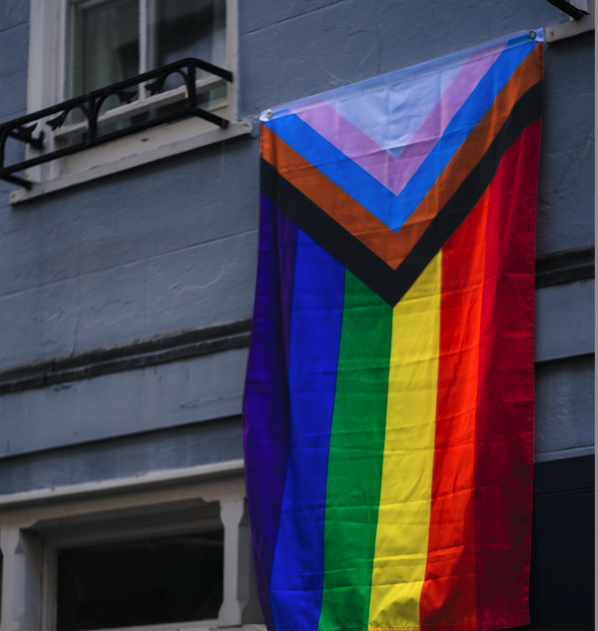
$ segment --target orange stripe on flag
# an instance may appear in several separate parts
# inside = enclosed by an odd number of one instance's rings
[[[322,210],[334,219],[393,269],[403,260],[396,257],[393,253],[397,248],[398,235],[343,190],[335,184],[268,128],[262,125],[261,155],[268,162],[289,182]]]
[[[539,44],[517,68],[506,85],[497,96],[493,105],[463,143],[433,186],[399,231],[395,233],[357,201],[329,179],[266,126],[261,126],[261,155],[269,163],[290,183],[367,247],[393,269],[397,269],[436,216],[456,191],[489,148],[516,102],[534,85],[542,79],[542,44]]]
[[[492,106],[462,144],[433,186],[399,231],[401,238],[394,256],[402,262],[438,213],[442,209],[486,152],[505,121],[516,102],[534,85],[542,79],[542,44],[538,44],[535,48],[517,68],[504,88],[499,92]]]

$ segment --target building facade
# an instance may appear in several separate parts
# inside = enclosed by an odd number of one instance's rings
[[[558,26],[546,30],[544,102],[537,211],[536,378],[534,525],[530,603],[533,629],[593,629],[594,449],[594,17],[574,20],[545,0],[495,2],[302,0],[280,3],[237,0],[5,0],[0,9],[0,125],[180,59],[199,57],[233,73],[231,80],[198,68],[195,77],[196,106],[229,122],[226,127],[197,116],[183,116],[176,108],[189,98],[189,89],[172,75],[161,85],[130,86],[98,105],[98,136],[112,134],[114,139],[68,153],[88,133],[87,112],[75,109],[59,122],[62,110],[47,114],[30,135],[44,144],[6,136],[3,167],[63,149],[63,156],[8,175],[26,182],[0,180],[0,549],[2,555],[0,631],[152,626],[156,629],[253,626],[263,624],[255,592],[245,500],[241,408],[254,293],[258,230],[259,157],[258,116],[263,109],[456,52],[521,30]],[[161,115],[169,121],[151,128],[144,123]],[[575,5],[593,14],[593,1]],[[137,133],[121,135],[131,125],[139,125]]]

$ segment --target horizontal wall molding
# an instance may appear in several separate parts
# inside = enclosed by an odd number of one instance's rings
[[[35,362],[0,371],[0,395],[96,377],[102,375],[143,368],[249,346],[251,319],[246,318],[234,322],[172,334],[119,346],[98,349],[42,362]],[[594,245],[539,256],[536,262],[536,288],[541,288],[595,278]]]
[[[169,486],[194,483],[217,477],[223,477],[242,474],[244,469],[243,459],[236,459],[230,461],[201,465],[185,468],[153,472],[138,476],[95,482],[90,482],[54,488],[47,488],[6,495],[0,495],[0,508],[16,507],[21,505],[54,502],[60,500],[81,500],[115,493],[144,491],[148,489],[152,490]]]
[[[0,415],[3,439],[0,443],[0,459],[25,454],[178,427],[205,422],[217,422],[241,415],[248,348],[243,347],[160,364],[146,368],[130,370],[8,394],[0,397]]]
[[[595,277],[595,245],[570,249],[538,257],[536,261],[536,288],[540,288],[558,284],[590,279]]]
[[[211,327],[202,328],[135,342],[125,345],[93,350],[51,360],[23,365],[0,372],[0,395],[96,377],[114,373],[143,368],[249,346],[251,319],[247,318],[238,321]]]
[[[243,474],[244,470],[244,462],[242,458],[223,462],[213,463],[184,468],[150,472],[142,475],[52,488],[47,488],[5,495],[0,495],[0,507],[4,508],[68,500],[81,500],[121,492],[133,492],[199,482],[210,479]],[[534,463],[534,495],[549,495],[579,491],[594,490],[595,455],[589,455],[548,462]]]

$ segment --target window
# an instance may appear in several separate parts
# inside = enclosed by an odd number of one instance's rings
[[[48,631],[143,628],[147,631],[170,631],[211,627],[253,629],[262,622],[251,558],[251,550],[241,460],[179,470],[152,473],[141,477],[36,491],[9,496],[0,496],[0,549],[4,574],[0,602],[7,605],[2,612],[2,628],[42,629]]]
[[[57,631],[110,628],[206,620],[216,621],[222,601],[223,552],[223,529],[210,530],[198,529],[179,535],[146,537],[123,541],[58,549],[56,556],[56,627]]]
[[[203,72],[196,74],[197,105],[231,122],[229,128],[222,129],[207,121],[194,117],[167,124],[29,169],[24,177],[39,184],[30,191],[19,190],[10,195],[12,203],[133,167],[235,136],[252,132],[251,123],[237,119],[237,0],[30,0],[30,41],[28,83],[28,112],[34,112],[63,101],[71,97],[186,57],[196,57],[233,72],[233,83],[228,83],[219,77]],[[177,76],[171,75],[164,85],[157,86],[147,82],[122,98],[112,97],[104,105],[98,122],[100,134],[176,108],[187,90]],[[44,151],[53,151],[77,141],[87,124],[74,113],[55,132],[44,125],[45,141]],[[28,158],[39,155],[38,149],[27,147]]]
[[[77,96],[188,57],[195,57],[221,67],[226,66],[226,0],[69,0],[67,12],[66,98]],[[218,79],[206,73],[201,73],[197,80],[204,107],[212,110],[225,105],[226,85],[210,90],[204,90],[212,83],[218,83]],[[183,83],[180,76],[171,75],[160,89],[159,94],[181,87]],[[141,101],[150,96],[146,87],[142,86],[137,92],[127,95],[132,101]],[[103,111],[120,106],[121,102],[114,95],[104,105]]]

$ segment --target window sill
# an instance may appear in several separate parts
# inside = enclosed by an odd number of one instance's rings
[[[196,118],[191,118],[148,130],[59,160],[61,173],[52,178],[35,185],[29,190],[23,188],[10,192],[9,202],[14,205],[51,193],[68,188],[189,151],[242,135],[255,135],[254,123],[249,119],[233,122],[225,129],[217,128],[212,124]],[[38,180],[40,176],[26,173],[24,177]]]

